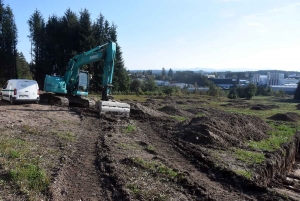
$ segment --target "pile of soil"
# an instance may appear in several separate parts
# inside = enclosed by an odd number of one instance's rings
[[[268,110],[278,108],[280,107],[276,105],[268,105],[258,104],[251,107],[252,110]]]
[[[289,112],[288,113],[282,114],[283,113],[278,113],[268,118],[270,119],[278,121],[282,121],[297,122],[299,119],[300,121],[300,117],[297,113]]]
[[[230,103],[225,104],[220,105],[226,107],[230,106],[228,107],[241,108],[248,108],[252,105],[251,104],[243,100],[232,100],[228,101]]]
[[[190,116],[190,113],[186,112],[187,111],[182,110],[177,107],[173,105],[167,105],[159,109],[158,110],[165,113],[169,115],[184,116]]]
[[[258,117],[246,115],[228,113],[220,110],[212,109],[207,109],[202,111],[205,116],[193,118],[187,125],[183,125],[180,129],[179,136],[184,140],[197,144],[207,145],[211,147],[243,146],[243,143],[248,140],[259,141],[268,137],[267,132],[271,129],[268,124]]]
[[[167,116],[165,114],[155,110],[148,107],[146,107],[139,103],[131,103],[130,116],[135,119],[146,120],[159,120],[165,117],[166,118]]]

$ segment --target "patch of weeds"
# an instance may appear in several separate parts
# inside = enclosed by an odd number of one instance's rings
[[[172,169],[168,167],[163,164],[155,162],[148,162],[140,158],[131,158],[131,161],[136,164],[147,170],[148,170],[154,173],[159,173],[170,178],[174,178],[178,176],[179,172],[175,171]]]
[[[20,189],[21,190],[25,192],[29,190],[32,190],[40,192],[44,192],[47,188],[49,184],[49,179],[46,174],[44,170],[40,169],[37,165],[31,164],[20,164],[20,165],[12,169],[9,173],[11,180],[19,185]]]
[[[172,118],[179,122],[185,121],[187,118],[186,117],[178,116],[171,116]]]
[[[127,186],[137,199],[142,200],[149,200],[160,201],[164,201],[168,200],[169,196],[167,195],[162,194],[159,190],[155,190],[155,192],[152,188],[152,190],[145,191],[140,188],[139,188],[137,184],[130,184]]]
[[[18,158],[22,155],[21,154],[19,151],[15,150],[10,150],[9,154],[8,155],[9,158],[15,158],[13,159]]]
[[[21,129],[22,131],[23,132],[27,134],[31,134],[36,135],[40,134],[40,131],[39,131],[35,128],[28,125],[22,125]]]
[[[146,151],[151,154],[157,154],[154,147],[152,145],[148,145],[143,149]]]
[[[142,196],[143,192],[142,194],[141,188],[140,190],[138,186],[137,185],[137,184],[129,184],[128,187],[131,191],[131,192],[137,196]]]
[[[298,127],[294,127],[290,125],[280,124],[282,125],[277,126],[273,124],[270,124],[270,126],[274,128],[273,129],[270,133],[269,132],[270,136],[268,139],[266,139],[256,142],[252,141],[248,142],[248,144],[251,148],[261,150],[272,151],[276,150],[280,148],[282,144],[289,142],[292,138],[298,129]]]
[[[234,170],[235,173],[244,177],[251,180],[253,176],[252,177],[252,172],[244,170]]]
[[[30,143],[23,140],[17,139],[11,139],[8,137],[1,136],[0,141],[0,147],[1,165],[3,170],[7,170],[6,174],[9,176],[2,178],[5,185],[13,185],[16,190],[20,192],[24,193],[28,196],[30,201],[36,194],[43,193],[47,193],[48,185],[49,187],[50,180],[46,173],[46,171],[39,166],[39,157],[34,156],[37,154],[35,152],[32,148],[34,146]]]
[[[59,137],[60,138],[70,142],[73,142],[75,139],[75,137],[73,133],[68,131],[69,132],[63,132],[51,131],[51,133]]]
[[[134,125],[130,124],[125,128],[125,132],[127,133],[131,133],[135,131],[136,129],[136,127]]]
[[[265,161],[265,157],[263,153],[258,153],[250,151],[248,151],[240,149],[234,149],[235,155],[238,159],[245,162],[249,164],[255,164],[253,163],[259,164]]]
[[[197,112],[196,117],[204,117],[206,115],[203,113],[198,113]]]

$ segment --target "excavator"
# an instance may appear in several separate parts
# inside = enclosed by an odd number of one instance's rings
[[[110,41],[103,45],[98,46],[81,54],[75,56],[69,60],[64,76],[60,76],[55,73],[51,75],[46,75],[44,82],[44,90],[46,93],[40,95],[46,97],[46,98],[50,104],[55,104],[63,106],[68,106],[71,104],[86,108],[93,108],[99,111],[100,114],[109,113],[116,113],[123,116],[127,115],[128,116],[130,112],[130,105],[126,103],[117,102],[110,99],[111,97],[110,93],[111,91],[113,75],[116,50],[116,43]],[[102,82],[102,95],[101,100],[96,102],[87,98],[89,86],[89,75],[88,71],[81,70],[82,65],[90,64],[101,60],[102,58],[104,61],[104,70]]]

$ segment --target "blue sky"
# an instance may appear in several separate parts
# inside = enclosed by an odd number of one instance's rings
[[[77,13],[85,7],[91,14],[91,18],[95,20],[101,12],[109,22],[114,22],[118,27],[118,42],[122,49],[126,69],[159,69],[166,68],[179,69],[208,68],[218,70],[250,70],[267,69],[290,70],[300,71],[300,0],[294,0],[113,0],[109,1],[99,0],[89,0],[85,1],[79,0],[28,0],[24,1],[16,0],[4,0],[4,4],[12,8],[17,26],[19,39],[18,50],[22,51],[28,61],[30,61],[30,43],[28,38],[29,32],[27,21],[36,9],[40,11],[46,21],[51,14],[62,16],[68,8]]]

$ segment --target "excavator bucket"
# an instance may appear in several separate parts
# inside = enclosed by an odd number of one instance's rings
[[[96,110],[100,111],[99,112],[99,115],[108,114],[113,114],[113,115],[125,117],[129,117],[130,111],[130,106],[129,104],[115,101],[97,101],[96,104]]]

